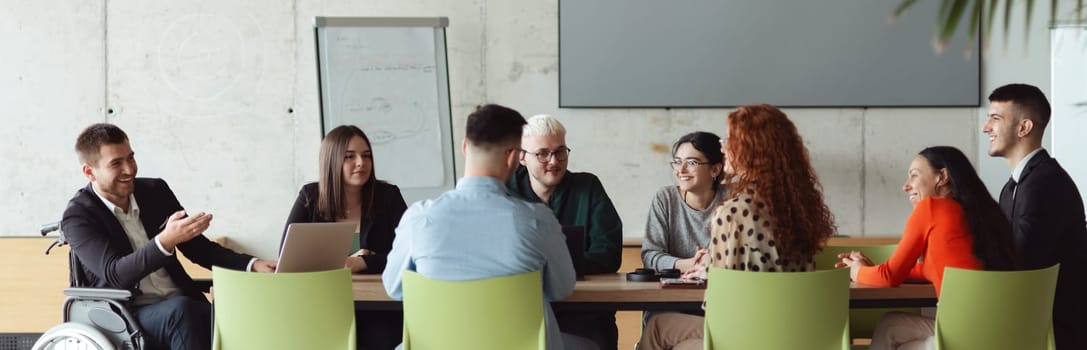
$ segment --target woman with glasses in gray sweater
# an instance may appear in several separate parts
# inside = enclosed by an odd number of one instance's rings
[[[659,189],[652,202],[645,230],[641,254],[645,267],[658,270],[673,269],[684,271],[696,265],[706,255],[710,237],[708,225],[713,215],[713,210],[725,197],[725,192],[720,183],[722,176],[723,156],[720,150],[719,135],[701,131],[684,135],[673,145],[671,165],[676,183]]]

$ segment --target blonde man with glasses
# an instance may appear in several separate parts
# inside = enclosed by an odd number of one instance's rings
[[[615,273],[621,265],[622,221],[599,179],[591,173],[568,171],[567,167],[571,150],[565,142],[566,131],[563,125],[555,118],[549,115],[537,115],[528,119],[523,129],[521,146],[524,151],[520,160],[521,165],[506,185],[511,193],[530,202],[545,204],[550,208],[563,226],[579,226],[584,228],[585,235],[584,250],[585,263],[581,272],[588,274]],[[574,313],[565,312],[557,314],[561,330],[591,339],[602,349],[616,349],[618,336],[613,312]]]

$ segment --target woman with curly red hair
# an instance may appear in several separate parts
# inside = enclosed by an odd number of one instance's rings
[[[811,271],[815,269],[813,257],[836,230],[832,215],[823,200],[822,188],[810,163],[808,152],[795,126],[782,111],[770,104],[741,106],[727,116],[728,137],[721,140],[728,197],[716,210],[710,227],[711,239],[709,265],[727,269],[769,272],[790,272]],[[640,349],[702,349],[703,317],[673,313],[653,317],[644,329]],[[704,264],[685,271],[685,278],[705,278],[708,265]]]

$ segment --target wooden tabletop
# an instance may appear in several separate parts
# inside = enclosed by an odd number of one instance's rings
[[[661,289],[659,282],[627,282],[624,274],[588,275],[585,281],[577,281],[573,294],[553,304],[558,308],[596,308],[626,310],[686,309],[699,306],[704,296],[704,289]],[[935,292],[932,284],[907,284],[897,287],[877,287],[851,283],[850,293],[851,307],[908,307],[935,306]],[[392,305],[380,305],[387,303],[396,303],[386,295],[379,275],[353,275],[353,294],[359,308],[388,308]]]
[[[879,235],[872,236],[840,236],[830,237],[827,241],[827,246],[863,246],[876,245],[897,244],[901,237],[887,235],[883,236]],[[637,237],[627,237],[623,239],[623,247],[641,247],[643,238]]]

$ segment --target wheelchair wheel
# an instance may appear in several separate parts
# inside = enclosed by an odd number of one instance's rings
[[[85,324],[75,323],[68,322],[60,324],[51,328],[40,338],[33,345],[32,350],[116,350],[115,345],[110,342],[107,337],[98,330]]]

